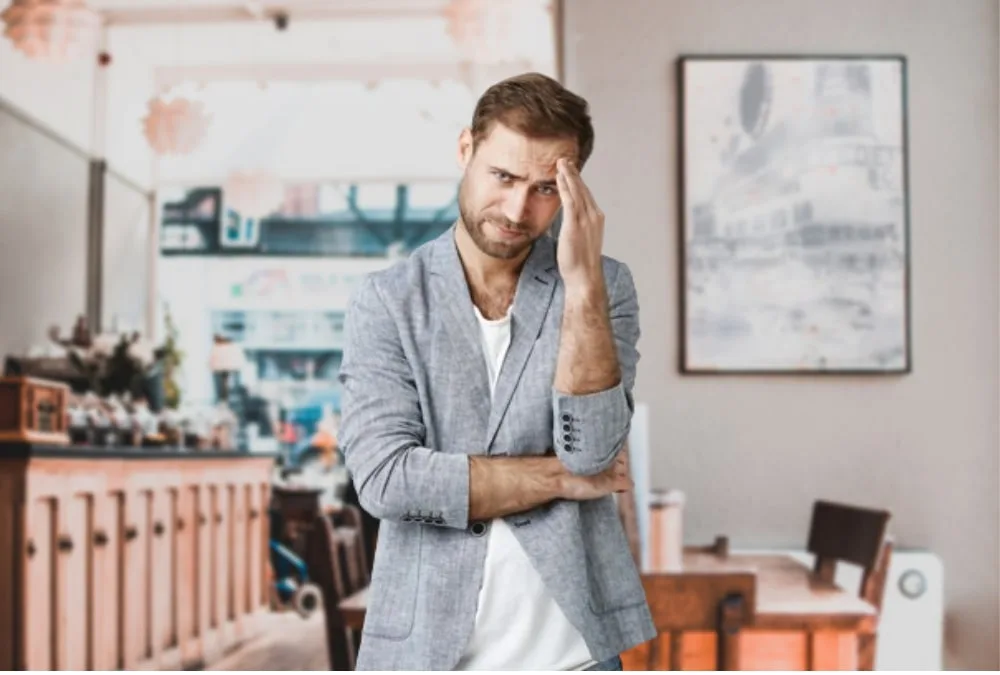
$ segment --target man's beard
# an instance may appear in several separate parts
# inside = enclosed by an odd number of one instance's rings
[[[460,191],[459,200],[459,214],[464,227],[479,250],[490,257],[507,260],[517,258],[533,245],[534,239],[530,237],[512,242],[495,241],[489,238],[486,232],[486,228],[491,221],[509,229],[529,234],[531,229],[523,224],[512,221],[499,214],[476,218],[470,212]]]

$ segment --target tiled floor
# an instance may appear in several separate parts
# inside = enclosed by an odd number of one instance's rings
[[[273,626],[264,635],[242,646],[215,664],[210,670],[235,671],[329,671],[326,649],[323,612],[317,612],[307,620],[291,612],[276,617]]]

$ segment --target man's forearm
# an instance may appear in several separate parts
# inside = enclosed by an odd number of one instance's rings
[[[551,456],[539,457],[503,457],[469,456],[470,520],[485,520],[526,511],[561,497],[565,470],[557,458]]]
[[[557,365],[554,384],[556,390],[565,394],[584,395],[603,391],[615,386],[620,380],[621,376],[615,343],[609,316],[607,296],[603,282],[585,288],[567,288],[566,292]]]

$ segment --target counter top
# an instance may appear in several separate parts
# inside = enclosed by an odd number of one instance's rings
[[[244,453],[233,451],[202,451],[169,447],[106,447],[86,445],[68,445],[38,444],[23,442],[0,442],[0,461],[7,459],[51,458],[68,459],[141,459],[159,460],[168,459],[187,460],[210,459],[272,459],[276,457],[276,453]]]

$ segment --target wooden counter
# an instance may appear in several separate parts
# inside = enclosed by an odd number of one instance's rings
[[[268,507],[273,456],[135,448],[117,449],[0,444],[0,605],[0,670],[176,669],[210,665],[235,644],[253,635],[262,616],[268,613]]]

